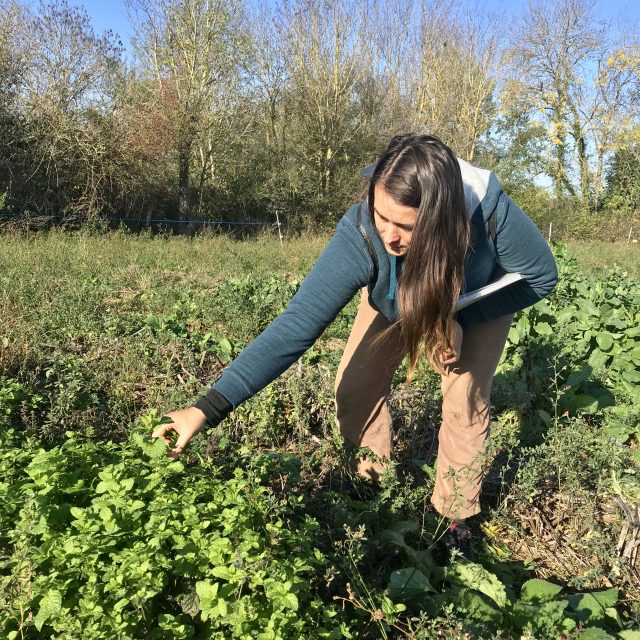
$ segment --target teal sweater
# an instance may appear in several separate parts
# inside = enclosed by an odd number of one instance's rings
[[[287,307],[223,372],[211,390],[225,397],[233,408],[254,395],[280,375],[312,345],[342,309],[362,287],[368,286],[371,304],[390,320],[398,319],[393,264],[369,216],[365,201],[349,209],[339,222],[334,235]],[[549,294],[557,283],[557,271],[551,251],[535,225],[503,191],[495,175],[460,161],[465,190],[465,201],[472,232],[472,242],[465,261],[464,274],[464,291],[470,291],[486,284],[502,272],[521,272],[522,280],[463,310],[457,316],[463,328],[491,320],[527,307]],[[495,238],[488,232],[487,223],[493,212],[496,216]],[[359,217],[371,244],[370,250],[357,223]]]

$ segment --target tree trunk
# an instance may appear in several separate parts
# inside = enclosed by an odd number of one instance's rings
[[[572,134],[574,139],[577,156],[580,175],[580,193],[583,203],[589,210],[591,207],[591,200],[590,185],[591,179],[590,175],[589,162],[587,155],[587,146],[585,136],[577,109],[572,105],[570,108],[573,120],[572,125]]]
[[[562,198],[567,193],[572,197],[576,196],[575,190],[569,179],[567,169],[567,153],[565,140],[558,135],[555,144],[556,153],[555,164],[555,173],[553,177],[554,187],[555,194],[557,198]]]
[[[579,161],[581,192],[583,202],[590,210],[592,205],[591,198],[591,191],[590,187],[591,183],[589,165],[586,148],[586,142],[584,136],[580,135],[577,142],[577,149]]]
[[[601,202],[601,196],[603,189],[603,181],[602,177],[603,171],[603,158],[604,154],[602,145],[598,145],[597,156],[597,164],[594,179],[594,198],[593,205],[596,212],[600,210]]]
[[[179,178],[178,189],[179,193],[178,200],[178,220],[188,220],[190,213],[190,192],[189,186],[190,169],[191,139],[181,141],[179,148],[178,160],[179,166]]]

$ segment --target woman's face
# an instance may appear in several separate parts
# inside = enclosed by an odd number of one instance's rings
[[[392,196],[387,193],[382,185],[377,183],[374,188],[374,223],[388,253],[401,257],[407,253],[410,243],[413,230],[417,219],[418,209],[400,204]]]

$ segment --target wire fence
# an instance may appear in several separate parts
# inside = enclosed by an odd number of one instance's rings
[[[244,230],[272,229],[277,232],[281,243],[284,235],[291,231],[296,232],[308,228],[304,225],[284,223],[276,211],[274,221],[265,221],[190,219],[186,220],[169,218],[127,217],[100,216],[93,219],[81,216],[30,215],[0,214],[0,221],[12,221],[20,223],[30,228],[40,229],[47,228],[60,224],[66,227],[80,227],[95,222],[111,225],[117,224],[138,229],[142,228],[162,232],[179,230],[188,233],[197,228],[214,230],[223,228]],[[600,239],[634,245],[638,245],[638,226],[616,228],[613,233],[605,234]],[[583,238],[564,228],[564,224],[555,225],[550,221],[547,229],[541,229],[549,242],[590,238]],[[239,235],[247,235],[245,231]]]
[[[102,221],[131,223],[158,224],[182,224],[209,225],[213,226],[220,225],[254,225],[277,226],[276,222],[254,221],[236,221],[214,220],[183,220],[167,218],[139,218],[101,216],[95,219]],[[33,216],[22,216],[11,214],[0,214],[0,219],[5,219],[18,220],[27,222],[34,221],[87,222],[89,218],[77,216],[55,216],[51,215]]]
[[[628,232],[623,233],[622,236],[616,234],[617,237],[609,237],[609,241],[616,241],[620,243],[632,244],[636,245],[638,244],[637,231],[637,227],[630,226]],[[553,222],[550,222],[546,233],[547,241],[557,240],[562,241],[566,239],[564,236],[557,237],[557,229],[555,235]],[[581,238],[572,238],[569,239],[583,239]]]
[[[168,229],[172,231],[190,232],[194,229],[209,229],[213,230],[227,228],[231,230],[235,227],[244,233],[264,229],[272,229],[277,232],[281,242],[285,232],[303,230],[303,225],[283,223],[277,211],[275,221],[260,221],[205,219],[182,219],[164,218],[100,216],[92,219],[81,216],[31,215],[0,214],[0,222],[16,222],[29,228],[42,229],[56,226],[73,227],[78,227],[93,223],[104,224],[109,226],[122,225],[131,228],[138,229],[142,228],[164,232]]]

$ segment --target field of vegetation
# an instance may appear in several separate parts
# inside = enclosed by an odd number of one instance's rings
[[[356,308],[350,303],[312,349],[276,382],[234,412],[221,426],[197,437],[179,462],[167,457],[164,444],[148,437],[166,411],[192,403],[230,360],[284,308],[327,238],[236,241],[221,236],[187,238],[52,232],[3,236],[0,248],[0,637],[9,639],[226,638],[417,638],[640,639],[640,254],[637,247],[606,245],[555,246],[561,281],[553,296],[518,315],[496,376],[492,399],[494,420],[481,513],[470,522],[481,540],[476,563],[459,556],[446,564],[437,544],[447,526],[430,507],[439,420],[439,379],[423,367],[410,387],[399,369],[393,395],[396,457],[379,490],[347,475],[341,440],[334,427],[333,378]]]

